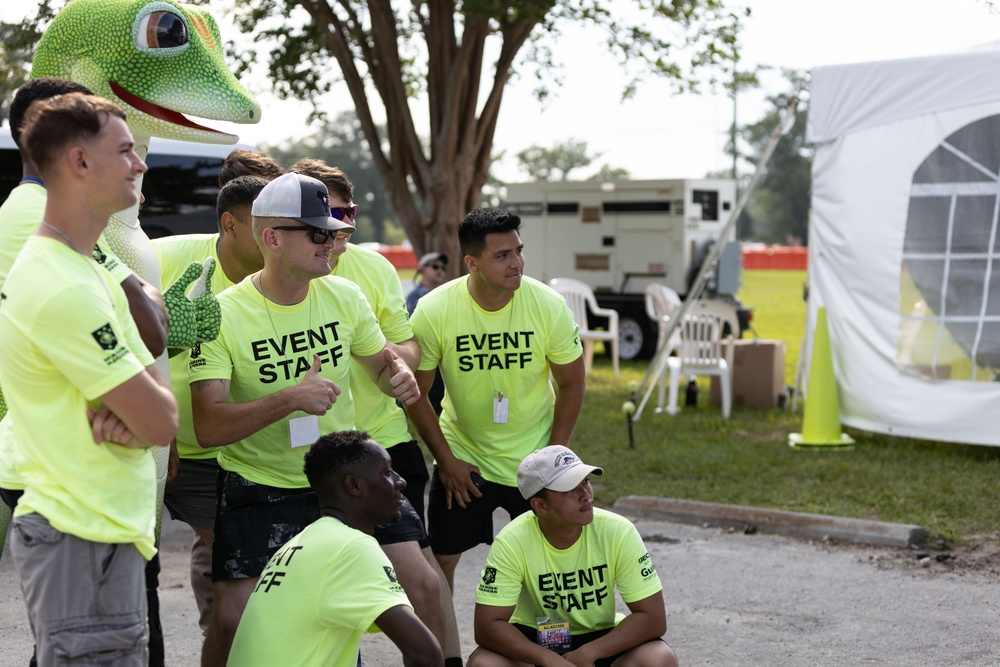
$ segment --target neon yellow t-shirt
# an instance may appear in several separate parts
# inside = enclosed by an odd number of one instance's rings
[[[329,517],[323,517],[313,523],[283,546],[269,561],[250,597],[236,633],[228,663],[235,667],[272,667],[276,665],[294,665],[298,667],[353,667],[357,666],[361,635],[367,632],[377,632],[374,622],[385,611],[401,605],[411,606],[397,579],[391,565],[374,538]]]
[[[526,455],[549,444],[555,395],[550,379],[550,363],[568,364],[583,354],[577,327],[563,298],[542,283],[525,276],[510,302],[500,311],[488,312],[479,307],[469,293],[465,276],[435,289],[422,298],[410,322],[422,351],[420,371],[440,367],[445,386],[440,427],[455,457],[478,466],[485,480],[516,487],[516,469]],[[508,423],[494,424],[493,403],[496,392],[503,391],[508,398]]]
[[[342,392],[330,410],[318,419],[320,434],[355,428],[355,412],[349,384],[351,354],[365,356],[377,353],[385,346],[385,340],[366,300],[356,285],[343,279],[331,276],[311,280],[308,297],[294,306],[284,306],[265,301],[249,277],[218,296],[223,318],[220,333],[215,341],[201,344],[199,354],[192,353],[189,364],[190,382],[213,379],[230,379],[230,402],[244,404],[298,383],[311,366],[316,353],[321,359],[320,374],[338,384]],[[289,420],[307,415],[298,411],[241,441],[222,447],[217,460],[223,469],[237,473],[256,483],[285,488],[303,488],[309,486],[303,471],[303,458],[308,446],[291,448]]]
[[[0,207],[0,238],[4,239],[0,246],[0,287],[2,287],[21,249],[25,243],[37,230],[44,216],[46,201],[46,188],[33,182],[24,182],[13,189],[8,197]],[[13,430],[7,430],[7,437],[0,436],[0,487],[8,489],[24,489],[24,483],[14,466],[11,434]],[[111,251],[103,237],[98,242],[94,254],[99,263],[111,274],[115,282],[120,283],[133,274]],[[6,408],[2,393],[0,393],[0,419],[5,416]]]
[[[217,295],[233,285],[221,268],[216,247],[219,234],[193,234],[171,236],[153,240],[153,244],[159,255],[163,285],[172,285],[193,262],[201,262],[208,257],[213,257],[216,263],[210,287],[213,293]],[[219,448],[203,448],[197,443],[192,422],[190,388],[188,374],[189,349],[170,358],[170,376],[173,392],[178,404],[179,426],[176,442],[179,457],[187,459],[215,459]]]
[[[368,301],[386,339],[394,343],[399,343],[414,337],[405,306],[401,283],[396,270],[386,258],[376,252],[349,244],[345,252],[340,256],[332,274],[348,280],[358,285]],[[352,362],[351,389],[355,405],[357,428],[368,432],[374,440],[386,448],[411,440],[405,414],[394,399],[383,393],[367,376],[356,362]]]
[[[154,361],[140,338],[121,287],[92,260],[49,238],[34,236],[27,240],[4,285],[0,317],[0,381],[4,385],[14,420],[15,460],[27,487],[15,510],[15,517],[37,511],[57,529],[90,541],[109,543],[133,543],[147,559],[154,555],[155,462],[146,449],[129,449],[111,444],[94,445],[86,408],[100,408],[100,397],[138,374]]]
[[[583,527],[583,533],[574,545],[564,550],[555,549],[542,535],[535,513],[527,512],[514,519],[497,535],[491,548],[477,588],[476,604],[505,607],[516,606],[509,622],[535,627],[538,616],[558,617],[569,622],[571,634],[580,634],[614,627],[621,618],[616,614],[615,586],[626,604],[641,600],[662,590],[661,583],[642,540],[632,523],[622,516],[595,507],[593,522]]]

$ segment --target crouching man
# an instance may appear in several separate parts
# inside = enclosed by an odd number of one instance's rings
[[[549,666],[568,665],[595,667],[675,667],[678,663],[674,652],[660,637],[667,631],[662,587],[646,549],[635,527],[624,517],[593,507],[593,492],[588,476],[603,474],[603,469],[585,464],[567,447],[555,445],[533,452],[522,461],[516,474],[520,494],[530,502],[532,512],[517,517],[497,535],[477,589],[474,626],[477,649],[468,660],[469,667],[510,666],[528,664]],[[615,586],[631,613],[623,618],[616,616]]]
[[[354,667],[359,664],[360,637],[375,625],[400,648],[405,664],[417,667],[441,667],[444,663],[436,638],[414,613],[389,561],[372,535],[376,525],[399,520],[405,482],[392,468],[389,454],[363,431],[340,431],[321,437],[304,457],[304,472],[320,504],[322,516],[278,550],[265,567],[242,616],[229,659],[229,665],[243,667],[286,665],[324,665],[334,667]]]

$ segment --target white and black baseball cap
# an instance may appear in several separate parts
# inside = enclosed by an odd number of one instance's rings
[[[269,182],[259,193],[252,206],[252,216],[260,217],[290,218],[320,229],[333,231],[355,228],[349,221],[336,219],[331,216],[328,189],[322,182],[314,178],[295,172],[289,172]]]
[[[604,471],[599,467],[584,464],[574,452],[562,445],[551,445],[535,451],[521,462],[517,471],[517,485],[523,497],[528,500],[544,489],[562,492],[574,490],[588,475],[603,475]]]

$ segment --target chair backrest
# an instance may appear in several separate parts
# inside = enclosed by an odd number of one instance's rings
[[[735,307],[729,303],[723,301],[710,299],[698,299],[693,303],[689,313],[705,313],[710,314],[718,318],[723,324],[728,325],[729,335],[734,337],[738,335],[739,330],[739,321]]]
[[[659,283],[650,283],[645,290],[645,306],[647,315],[651,321],[661,324],[665,324],[676,310],[682,303],[678,294],[672,289]]]
[[[597,309],[596,299],[591,288],[587,284],[575,279],[567,278],[554,278],[549,281],[549,285],[564,298],[575,320],[581,331],[588,331],[587,311]]]
[[[728,365],[732,367],[734,350],[732,345],[723,346],[723,332],[727,324],[730,332],[725,339],[732,338],[739,329],[738,319],[734,307],[727,303],[711,300],[697,300],[692,305],[681,327],[681,343],[678,353],[681,358],[683,366],[696,373],[698,368],[718,368],[720,359],[725,359]]]

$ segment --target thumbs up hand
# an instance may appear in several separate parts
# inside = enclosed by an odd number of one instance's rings
[[[405,405],[411,405],[419,399],[420,393],[416,380],[411,370],[399,358],[392,350],[387,347],[382,350],[383,360],[390,375],[389,383],[395,398]]]
[[[298,384],[287,389],[295,392],[297,409],[316,415],[323,415],[332,407],[341,391],[337,384],[319,374],[321,366],[320,357],[314,354],[313,364]]]

